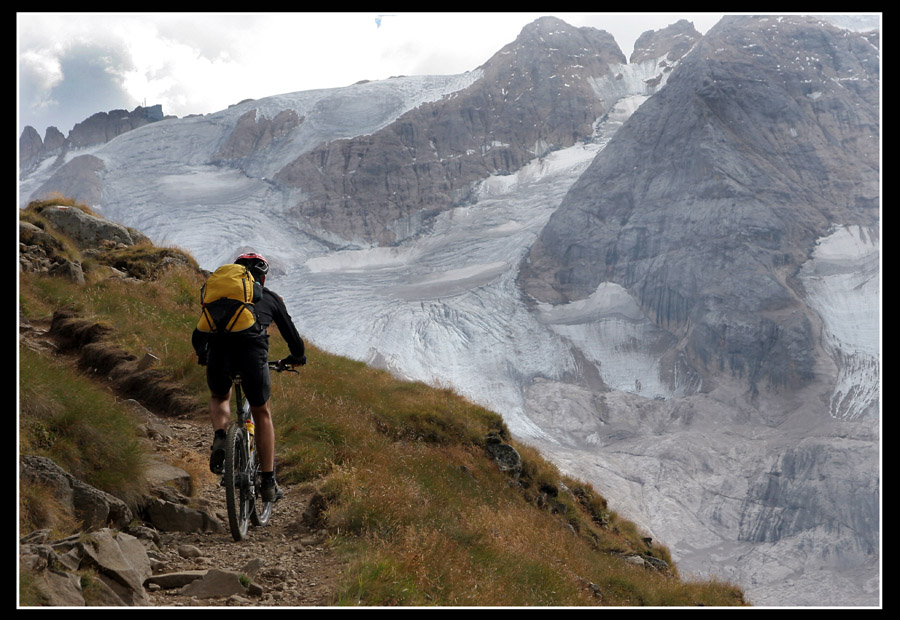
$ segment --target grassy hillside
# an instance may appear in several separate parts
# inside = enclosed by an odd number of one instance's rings
[[[350,565],[335,605],[537,606],[744,605],[743,593],[732,584],[681,578],[666,548],[648,544],[638,526],[619,517],[589,484],[564,476],[536,451],[511,439],[500,415],[466,401],[450,390],[397,380],[387,373],[310,346],[302,375],[274,375],[272,403],[278,437],[279,478],[314,491],[331,544],[345,555]],[[82,263],[86,282],[82,285],[58,277],[20,272],[19,309],[32,323],[48,322],[63,307],[105,331],[97,356],[123,350],[140,359],[148,351],[159,359],[154,380],[177,392],[179,407],[205,417],[206,384],[190,345],[202,275],[191,257],[177,249],[140,245],[132,248],[85,253],[70,240],[63,240],[64,251]],[[130,502],[143,494],[141,445],[129,419],[105,384],[55,355],[20,345],[20,451],[49,456],[68,471]],[[51,499],[25,488],[20,499],[21,532],[50,525],[61,534],[72,532],[73,523],[53,508]],[[512,444],[523,458],[523,472],[515,479],[501,470],[485,450],[490,437]],[[631,554],[668,563],[669,571],[637,566],[624,559]],[[21,215],[51,233],[35,205]],[[276,329],[272,336],[272,358],[288,354]],[[144,398],[162,416],[173,413],[166,400]],[[157,269],[165,256],[183,255],[167,269]],[[112,267],[136,277],[112,277]]]

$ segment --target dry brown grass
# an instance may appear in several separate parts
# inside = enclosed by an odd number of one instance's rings
[[[19,498],[19,536],[41,529],[49,529],[52,541],[64,538],[80,531],[82,524],[67,507],[62,504],[57,498],[54,490],[41,484],[20,485]]]

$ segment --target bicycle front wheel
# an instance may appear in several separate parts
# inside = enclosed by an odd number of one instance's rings
[[[249,449],[244,428],[235,422],[228,430],[225,454],[224,473],[224,483],[226,494],[226,504],[230,530],[235,541],[241,541],[246,537],[249,525],[250,516],[253,511],[254,498],[251,490]]]

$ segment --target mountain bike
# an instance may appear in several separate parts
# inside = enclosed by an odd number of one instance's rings
[[[268,524],[272,514],[274,502],[263,502],[261,495],[260,467],[254,434],[255,428],[249,404],[242,390],[240,374],[236,374],[232,377],[236,403],[237,419],[228,428],[222,484],[225,488],[227,511],[230,531],[235,541],[240,541],[246,538],[250,524],[257,526],[264,526]],[[299,372],[277,361],[268,361],[269,369],[279,372]]]

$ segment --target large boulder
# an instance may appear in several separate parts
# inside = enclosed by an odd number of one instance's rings
[[[78,544],[79,551],[82,557],[81,566],[94,568],[103,582],[127,605],[145,605],[150,602],[142,583],[152,574],[150,563],[145,547],[137,538],[126,533],[104,529],[93,533]]]
[[[158,498],[151,498],[144,508],[144,516],[158,531],[207,532],[218,532],[223,531],[223,526],[217,518],[203,510],[195,509],[179,503]]]
[[[60,467],[49,458],[32,455],[20,455],[20,481],[21,485],[38,484],[44,485],[51,489],[55,498],[72,514],[82,521],[85,529],[95,529],[110,526],[122,529],[131,522],[134,516],[131,510],[125,502],[111,495],[77,479]]]
[[[59,205],[46,207],[40,212],[54,227],[74,240],[83,247],[96,248],[106,241],[129,246],[134,245],[135,241],[130,230],[123,226],[96,216],[91,215],[78,208]]]
[[[79,606],[92,605],[115,606],[142,606],[150,603],[144,584],[152,573],[150,560],[144,545],[138,538],[127,533],[105,528],[93,532],[76,535],[53,543],[49,543],[49,530],[40,530],[20,539],[20,568],[32,575],[32,582],[48,606]],[[86,595],[82,574],[92,575],[90,593]]]

